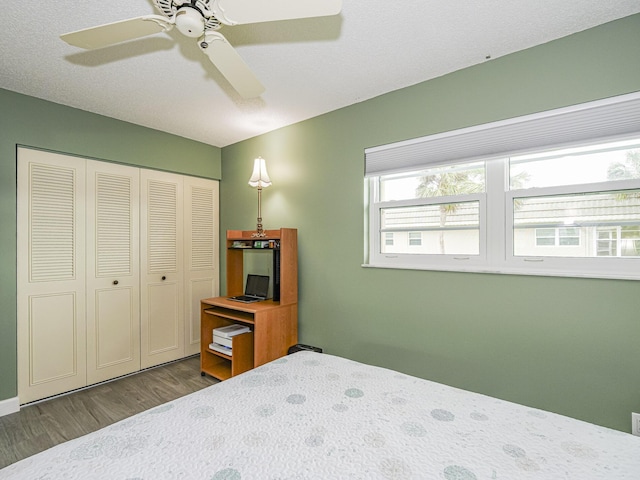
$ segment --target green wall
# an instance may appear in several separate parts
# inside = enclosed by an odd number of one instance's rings
[[[203,177],[219,179],[221,172],[221,152],[219,148],[165,133],[0,89],[0,217],[3,227],[0,231],[0,312],[0,401],[15,397],[17,392],[16,337],[16,144],[72,154],[80,156]]]
[[[299,341],[322,347],[327,353],[335,354],[630,432],[630,412],[640,412],[640,282],[631,281],[415,271],[363,268],[364,200],[364,148],[640,90],[640,14],[406,88],[222,149],[221,229],[255,229],[256,191],[247,185],[255,156],[266,157],[273,185],[263,191],[263,216],[265,228],[294,227],[299,229]]]

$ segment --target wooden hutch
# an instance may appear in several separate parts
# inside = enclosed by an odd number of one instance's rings
[[[220,380],[224,380],[263,364],[286,355],[289,347],[297,343],[297,312],[298,290],[297,247],[297,229],[283,228],[278,230],[265,230],[266,237],[256,238],[252,236],[256,231],[228,230],[226,239],[227,296],[204,299],[201,302],[201,375],[208,374]],[[244,259],[245,251],[258,248],[262,250],[268,249],[273,251],[272,299],[248,304],[232,301],[230,297],[244,294]],[[233,324],[248,325],[252,331],[232,337],[232,354],[228,355],[210,348],[213,329]]]

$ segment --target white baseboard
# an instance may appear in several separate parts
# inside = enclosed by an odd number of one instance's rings
[[[20,409],[19,401],[18,397],[13,397],[15,398],[11,398],[4,400],[0,400],[0,417],[3,416],[18,412]]]

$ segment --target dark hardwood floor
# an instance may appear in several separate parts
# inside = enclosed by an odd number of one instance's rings
[[[143,411],[217,383],[214,378],[201,376],[199,358],[196,356],[141,372],[106,383],[24,407],[16,413],[0,417],[0,469],[55,445],[86,434]]]

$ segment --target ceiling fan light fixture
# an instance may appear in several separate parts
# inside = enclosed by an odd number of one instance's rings
[[[179,9],[175,17],[175,24],[177,29],[184,35],[188,37],[196,38],[200,37],[204,33],[205,25],[205,21],[203,15],[197,10],[188,6],[186,6]]]

